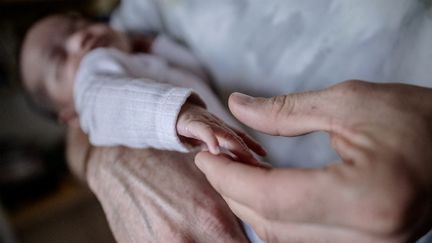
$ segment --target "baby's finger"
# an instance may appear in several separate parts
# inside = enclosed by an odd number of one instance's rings
[[[216,155],[220,154],[219,143],[214,133],[213,129],[209,126],[205,124],[198,122],[196,123],[191,125],[190,128],[191,133],[193,134],[194,138],[200,140],[206,144],[209,150],[212,154]]]
[[[216,135],[217,138],[220,146],[228,150],[233,154],[236,156],[239,161],[254,165],[256,165],[255,166],[260,164],[260,162],[256,160],[251,152],[247,146],[239,136],[233,132],[229,132],[225,129],[221,128],[219,128]]]
[[[248,147],[249,148],[257,154],[261,156],[266,156],[267,152],[257,141],[245,133],[240,131],[236,129],[233,129],[237,134],[245,143]]]

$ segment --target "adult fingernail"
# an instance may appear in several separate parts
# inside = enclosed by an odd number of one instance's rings
[[[257,160],[258,159],[253,158],[252,163],[254,165],[261,168],[268,169],[269,169],[273,167],[269,164],[265,162]]]
[[[241,93],[236,92],[231,95],[232,99],[235,99],[236,102],[242,104],[247,104],[251,103],[255,101],[255,98],[251,96]]]
[[[258,165],[260,166],[258,167],[261,167],[265,169],[269,169],[273,168],[270,164],[260,161]]]
[[[197,167],[201,170],[203,170],[204,164],[204,163],[200,158],[200,156],[196,156],[195,159],[195,163]]]

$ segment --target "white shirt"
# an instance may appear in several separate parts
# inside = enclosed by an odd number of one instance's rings
[[[144,31],[164,31],[182,40],[187,44],[210,71],[215,80],[214,85],[225,102],[230,93],[238,91],[253,95],[266,97],[296,92],[316,90],[350,79],[360,79],[378,82],[402,82],[432,87],[432,13],[430,0],[272,0],[165,0],[161,1],[145,0],[124,0],[112,17],[112,25],[118,29],[135,32]],[[271,137],[256,133],[255,135],[269,152],[268,161],[281,166],[319,167],[339,159],[331,147],[326,134],[315,133],[303,137],[291,138]]]

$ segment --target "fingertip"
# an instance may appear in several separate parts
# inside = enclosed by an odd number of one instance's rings
[[[205,165],[206,158],[208,157],[209,153],[205,151],[203,152],[199,152],[195,157],[194,161],[196,166],[203,172],[207,171],[206,170]]]
[[[254,102],[255,98],[251,96],[242,93],[236,92],[235,92],[231,94],[229,98],[229,102],[233,102],[242,105],[246,105],[251,103]]]
[[[219,155],[220,154],[220,150],[219,146],[214,146],[212,147],[210,152],[214,155]]]
[[[228,106],[229,108],[234,114],[240,111],[241,107],[243,107],[252,104],[255,100],[255,98],[241,93],[236,92],[231,94],[228,100]]]
[[[199,170],[205,174],[209,181],[211,181],[215,179],[213,178],[220,176],[218,175],[224,174],[227,169],[227,166],[232,163],[237,163],[228,156],[224,156],[226,155],[222,153],[219,155],[214,155],[208,152],[199,152],[195,157],[194,161]]]
[[[251,161],[251,165],[261,168],[266,169],[271,169],[272,167],[271,165],[265,162],[260,161],[254,158]]]
[[[220,153],[219,143],[216,137],[215,137],[213,133],[210,138],[209,138],[207,142],[207,146],[209,150],[212,154],[217,155]]]
[[[260,167],[266,169],[272,169],[273,168],[271,164],[264,162],[260,161],[259,164]]]

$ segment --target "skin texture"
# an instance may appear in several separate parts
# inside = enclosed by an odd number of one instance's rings
[[[107,148],[90,146],[86,136],[78,129],[70,128],[68,132],[68,162],[72,170],[87,183],[102,205],[114,236],[118,242],[244,242],[248,242],[237,220],[223,200],[206,180],[204,175],[197,169],[193,161],[194,154],[186,154],[148,149],[132,149],[121,147],[113,147]]]
[[[234,162],[225,156],[216,156],[203,152],[197,155],[195,162],[206,175],[209,181],[222,196],[236,215],[253,226],[262,239],[268,242],[412,242],[432,227],[432,90],[403,84],[376,84],[359,81],[348,81],[321,91],[287,95],[270,98],[254,98],[234,93],[229,100],[230,109],[239,120],[252,128],[275,136],[297,136],[316,131],[329,132],[334,148],[343,160],[327,167],[319,169],[261,169]]]
[[[21,63],[24,85],[30,93],[41,93],[47,100],[53,110],[57,111],[60,122],[79,128],[78,115],[75,110],[73,96],[75,75],[84,56],[92,50],[99,47],[111,47],[125,52],[138,51],[149,51],[154,38],[150,36],[146,38],[135,36],[128,38],[125,34],[115,31],[105,24],[91,22],[83,18],[63,15],[54,15],[41,20],[30,29],[25,39],[22,51]],[[179,115],[177,126],[178,134],[193,145],[205,144],[212,153],[218,154],[221,146],[230,151],[241,160],[259,166],[259,162],[255,159],[251,150],[260,155],[265,155],[264,149],[255,141],[244,133],[232,129],[219,119],[204,109],[196,105],[187,103],[184,106]]]

